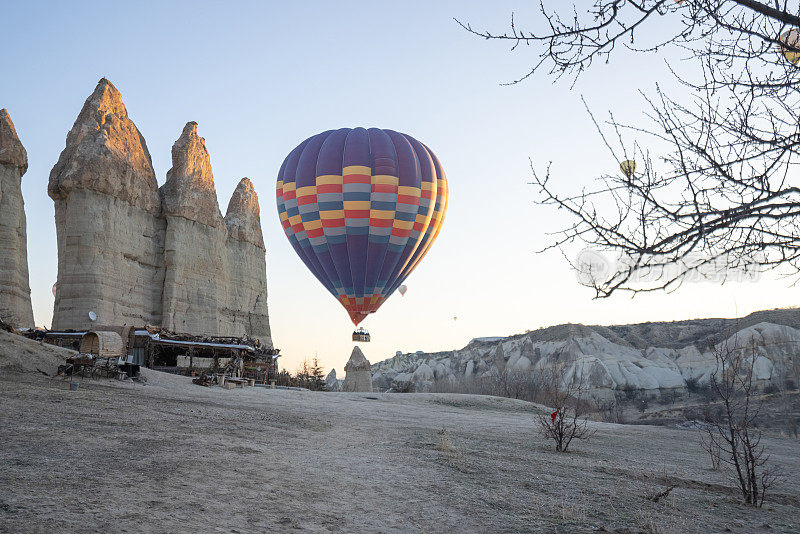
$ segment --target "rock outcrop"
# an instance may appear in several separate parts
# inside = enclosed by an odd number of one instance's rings
[[[381,389],[394,389],[425,391],[436,381],[444,380],[455,383],[494,378],[503,375],[507,378],[534,376],[549,368],[564,366],[566,380],[582,382],[592,396],[602,397],[613,395],[613,391],[631,388],[645,390],[655,395],[664,390],[683,389],[688,379],[707,384],[716,367],[714,351],[737,350],[749,358],[755,349],[754,373],[758,386],[779,385],[786,379],[794,379],[793,372],[800,367],[800,310],[791,309],[756,313],[738,320],[717,319],[619,326],[560,325],[506,338],[475,339],[461,350],[433,353],[396,354],[393,358],[372,365],[374,385]]]
[[[209,154],[194,122],[187,123],[172,149],[173,165],[163,186],[159,190],[145,141],[128,115],[119,91],[104,78],[86,101],[67,139],[66,147],[51,173],[48,190],[55,203],[59,269],[53,323],[53,329],[83,329],[90,326],[89,311],[95,311],[100,323],[112,325],[158,325],[176,332],[199,335],[244,336],[256,337],[268,348],[272,347],[267,307],[265,250],[261,231],[258,199],[251,182],[243,178],[230,202],[226,219],[220,213]]]
[[[164,241],[164,255],[165,275],[162,305],[162,325],[169,330],[198,335],[221,331],[220,309],[227,300],[227,288],[229,284],[226,247],[227,231],[218,206],[210,160],[203,138],[198,136],[196,123],[188,122],[172,148],[173,167],[168,171],[165,184],[160,189],[166,229]]]
[[[331,369],[331,370],[328,374],[325,379],[326,385],[327,390],[330,391],[335,392],[340,390],[340,386],[339,381],[337,377],[335,369]]]
[[[373,392],[373,387],[370,363],[366,358],[360,348],[357,345],[353,350],[350,358],[345,367],[346,376],[342,385],[342,391],[349,392]]]
[[[34,324],[30,294],[27,254],[26,221],[21,186],[21,178],[26,172],[28,165],[26,150],[20,141],[7,110],[0,108],[0,320],[17,328],[32,328]]]
[[[58,248],[58,275],[54,315],[52,325],[53,329],[82,329],[90,326],[89,311],[94,311],[102,324],[161,324],[161,294],[164,275],[163,252],[164,221],[161,217],[157,184],[149,153],[144,139],[128,115],[119,92],[107,79],[101,79],[93,93],[86,101],[67,138],[66,146],[50,174],[48,192],[54,201]]]
[[[227,229],[227,239],[226,243],[229,281],[226,305],[221,312],[222,329],[238,335],[245,333],[263,340],[271,340],[267,302],[267,288],[265,250],[260,223],[260,211],[258,198],[252,183],[248,178],[242,178],[230,199],[224,221]]]

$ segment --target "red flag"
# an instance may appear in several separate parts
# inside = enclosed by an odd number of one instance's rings
[[[554,424],[557,415],[558,413],[558,411],[554,411],[551,415],[551,420]]]

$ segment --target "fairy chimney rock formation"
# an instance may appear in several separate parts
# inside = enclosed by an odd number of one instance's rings
[[[243,178],[237,186],[229,202],[225,219],[227,231],[227,252],[229,283],[227,306],[221,311],[222,328],[237,335],[248,334],[271,346],[271,333],[269,325],[267,302],[267,287],[265,250],[260,221],[260,211],[258,198],[252,183],[248,178]]]
[[[163,212],[165,216],[174,216],[197,222],[207,226],[218,227],[223,224],[218,203],[210,157],[205,145],[205,139],[197,135],[197,122],[188,122],[172,148],[172,168],[168,171],[166,181],[160,190],[163,203]]]
[[[18,137],[15,128],[7,110],[0,108],[0,320],[17,328],[32,328],[34,324],[30,295],[27,255],[26,222],[23,199],[21,191],[21,178],[28,168],[27,153]]]
[[[331,369],[331,370],[328,374],[325,379],[326,385],[328,391],[339,391],[339,381],[338,381],[335,369]]]
[[[55,203],[59,269],[53,323],[53,329],[82,329],[90,327],[89,311],[96,312],[99,324],[144,326],[150,323],[180,333],[209,336],[249,336],[259,339],[266,348],[272,348],[267,308],[265,249],[261,232],[258,200],[252,182],[243,178],[231,199],[225,219],[220,213],[209,154],[195,122],[188,122],[172,148],[172,167],[159,190],[145,141],[129,117],[118,90],[104,78],[86,101],[67,139],[66,147],[51,173],[48,190]]]
[[[198,136],[196,123],[188,122],[172,148],[172,168],[168,171],[166,181],[160,190],[166,227],[164,252],[165,274],[162,308],[162,325],[169,330],[198,335],[221,331],[220,309],[227,300],[227,289],[229,282],[227,266],[227,231],[219,210],[210,159],[204,139]]]
[[[161,218],[157,182],[145,140],[128,115],[119,91],[104,77],[86,101],[67,137],[66,146],[50,174],[48,192],[54,201],[58,247],[58,277],[52,329],[83,329],[91,326],[89,311],[95,312],[101,324],[160,324],[161,288],[164,275],[163,262],[163,240],[164,224]]]
[[[105,194],[157,215],[160,210],[157,182],[145,140],[128,115],[120,93],[112,83],[103,78],[86,101],[66,139],[66,146],[50,174],[48,193],[56,201],[66,199],[73,190],[83,189]]]
[[[366,358],[360,348],[357,345],[353,350],[350,358],[345,367],[346,376],[342,385],[342,390],[346,392],[373,392],[370,362]]]
[[[229,202],[225,218],[229,236],[239,241],[247,242],[263,250],[264,246],[260,220],[260,210],[258,198],[253,185],[249,178],[245,177],[239,182]]]

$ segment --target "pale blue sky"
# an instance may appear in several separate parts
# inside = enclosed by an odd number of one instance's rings
[[[529,156],[542,165],[552,159],[555,184],[564,192],[585,186],[602,173],[616,172],[616,164],[603,147],[581,103],[582,93],[598,114],[610,109],[629,122],[642,121],[643,102],[636,92],[660,83],[668,90],[679,90],[658,57],[619,55],[609,65],[598,64],[571,89],[568,80],[557,83],[541,74],[513,88],[498,85],[524,73],[533,60],[530,47],[509,54],[509,45],[483,41],[467,34],[451,20],[456,17],[498,30],[507,27],[510,11],[518,12],[518,22],[535,21],[532,2],[495,1],[317,2],[4,2],[3,48],[0,52],[0,106],[8,109],[29,155],[30,167],[22,182],[28,217],[29,256],[34,313],[38,325],[49,325],[52,314],[51,286],[56,277],[56,250],[53,205],[46,193],[47,179],[82,104],[100,77],[107,76],[121,91],[129,113],[146,139],[160,184],[170,166],[170,148],[186,121],[195,120],[210,152],[222,211],[241,176],[251,177],[260,196],[267,255],[270,315],[275,344],[283,350],[283,365],[294,369],[303,358],[318,354],[325,368],[335,367],[340,374],[352,348],[349,337],[352,327],[346,312],[305,269],[284,236],[275,211],[274,182],[283,157],[302,140],[325,129],[360,126],[390,128],[412,135],[434,149],[448,174],[452,198],[443,230],[422,265],[409,277],[407,296],[394,295],[366,324],[375,341],[362,347],[371,362],[392,356],[397,351],[460,349],[472,337],[510,334],[567,321],[606,324],[744,314],[757,309],[796,304],[800,290],[766,275],[756,284],[688,284],[674,294],[592,301],[592,291],[579,286],[559,253],[534,254],[547,240],[545,233],[559,228],[559,214],[533,204],[536,192],[530,184]]]

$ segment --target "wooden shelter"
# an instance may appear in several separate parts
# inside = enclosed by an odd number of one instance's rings
[[[125,344],[121,336],[117,332],[107,331],[90,331],[82,336],[80,346],[79,353],[84,354],[89,354],[101,358],[124,357],[126,353]]]

